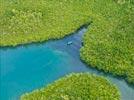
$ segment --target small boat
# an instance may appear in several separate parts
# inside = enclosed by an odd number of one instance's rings
[[[66,45],[70,45],[74,42],[70,41],[66,43],[68,44]]]

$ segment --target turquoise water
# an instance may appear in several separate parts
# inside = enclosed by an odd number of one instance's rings
[[[29,92],[35,89],[40,88],[47,85],[47,84],[52,82],[66,75],[67,74],[74,72],[86,72],[93,73],[98,75],[107,77],[108,80],[117,85],[121,93],[122,99],[123,100],[134,100],[134,88],[130,86],[122,79],[120,79],[116,77],[112,77],[111,75],[107,75],[103,73],[89,67],[82,63],[79,57],[79,50],[81,47],[81,38],[86,29],[85,30],[84,28],[74,34],[73,34],[63,39],[53,41],[49,41],[45,43],[39,44],[33,44],[21,46],[19,46],[15,48],[1,48],[0,51],[0,100],[18,100],[20,95],[21,95],[26,92]],[[74,44],[68,45],[66,43],[70,41],[74,42],[72,43]]]

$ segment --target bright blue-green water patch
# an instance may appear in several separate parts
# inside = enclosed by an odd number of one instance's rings
[[[89,67],[82,63],[79,56],[79,50],[81,47],[81,38],[86,29],[83,29],[78,32],[77,33],[60,40],[50,41],[46,43],[38,44],[34,44],[16,47],[17,48],[1,48],[0,51],[0,84],[0,100],[18,100],[20,95],[21,95],[26,92],[29,92],[35,89],[40,88],[62,77],[67,74],[74,72],[87,72],[96,74],[101,76],[105,76],[108,79],[113,83],[117,85],[121,93],[122,99],[123,100],[134,100],[134,88],[128,85],[123,79],[119,79],[111,76],[112,75],[107,75],[103,73]],[[66,45],[70,42],[72,44],[68,45]]]

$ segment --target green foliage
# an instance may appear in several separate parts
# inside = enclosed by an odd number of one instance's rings
[[[92,75],[88,73],[79,73],[77,74],[71,74],[58,80],[44,88],[37,90],[34,91],[30,93],[27,93],[22,96],[21,95],[21,100],[120,100],[120,95],[118,90],[114,85],[109,83],[105,78],[96,76],[97,75]]]
[[[79,27],[85,23],[89,21],[89,15],[82,11],[86,10],[87,9],[83,6],[87,3],[80,0],[54,0],[36,0],[38,1],[32,0],[2,0],[0,3],[1,7],[0,12],[0,42],[0,46],[15,46],[19,44],[22,44],[34,42],[38,42],[45,41],[49,39],[58,39],[63,37],[71,33]],[[78,7],[81,6],[83,7]]]
[[[42,25],[42,19],[41,21],[42,17],[42,13],[38,12],[33,12],[27,11],[27,12],[15,10],[16,9],[12,9],[12,11],[13,17],[12,15],[9,21],[9,23],[6,27],[5,25],[5,30],[7,30],[7,32],[17,34],[17,33],[28,34],[31,32],[31,33],[34,32],[38,32],[38,28],[39,30]]]
[[[127,78],[128,82],[134,84],[134,67],[130,68],[127,70]]]
[[[91,25],[90,29],[85,35],[83,39],[84,43],[84,47],[81,48],[81,59],[89,65],[90,65],[99,69],[99,70],[103,70],[106,72],[112,73],[112,74],[121,76],[126,77],[127,81],[131,83],[134,83],[134,69],[133,71],[134,65],[134,27],[133,29],[134,24],[133,20],[134,16],[134,5],[131,3],[126,1],[124,4],[120,5],[117,2],[117,4],[114,2],[109,3],[107,2],[101,3],[100,9],[103,9],[104,11],[97,12],[99,13],[97,14],[102,16],[100,17],[96,17],[96,18],[93,22],[92,27]],[[97,5],[98,9],[100,8]]]

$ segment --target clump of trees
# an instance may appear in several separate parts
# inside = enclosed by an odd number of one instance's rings
[[[103,15],[101,17],[97,16],[90,28],[90,29],[84,37],[83,39],[84,43],[84,45],[81,49],[81,59],[89,65],[103,71],[114,74],[115,75],[121,76],[128,81],[128,82],[133,84],[134,82],[134,36],[134,27],[133,29],[134,24],[133,22],[134,14],[133,3],[127,1],[122,5],[120,5],[112,3],[107,4],[107,2],[103,3],[100,9],[104,8],[102,9],[106,12],[101,12],[99,13]],[[104,6],[105,5],[109,6],[108,7],[108,8]]]
[[[134,84],[134,67],[132,67],[128,69],[126,74],[128,82]]]
[[[0,12],[0,42],[0,46],[15,46],[19,44],[22,44],[34,42],[40,42],[45,41],[51,39],[58,39],[63,37],[73,32],[74,31],[89,20],[89,14],[85,14],[87,13],[82,11],[85,11],[87,6],[86,3],[88,2],[84,2],[77,0],[61,0],[52,0],[54,1],[48,0],[38,0],[36,3],[35,0],[22,0],[24,1],[13,0],[9,1],[3,0],[4,1],[0,1],[1,7]]]
[[[102,77],[98,77],[98,76],[87,73],[74,73],[69,75],[68,75],[58,80],[44,88],[36,90],[30,93],[27,93],[21,96],[21,100],[120,100],[120,95],[118,89],[114,85],[109,83],[109,81]]]

